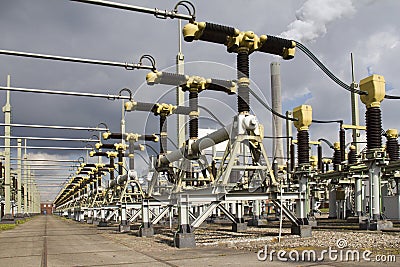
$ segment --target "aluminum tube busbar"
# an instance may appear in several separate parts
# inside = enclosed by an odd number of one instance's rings
[[[100,60],[89,59],[73,57],[60,56],[44,54],[25,52],[6,50],[0,50],[0,54],[5,55],[16,56],[41,59],[61,61],[70,62],[82,63],[100,65],[107,66],[122,67],[126,69],[150,69],[150,70],[154,69],[154,66],[147,66],[140,63],[136,63],[119,62]]]
[[[229,139],[232,127],[232,124],[231,124],[218,130],[212,133],[197,140],[192,144],[191,148],[194,153],[197,153],[212,146],[220,143],[225,141]],[[160,157],[160,163],[164,165],[177,161],[184,157],[185,148],[181,148],[177,150]]]
[[[70,0],[73,2],[78,2],[82,3],[91,4],[107,7],[137,12],[150,14],[154,15],[158,18],[169,18],[174,19],[174,18],[192,21],[193,19],[194,21],[194,15],[189,15],[177,13],[176,12],[175,10],[171,11],[164,10],[160,10],[156,8],[149,8],[119,3],[109,1],[99,0]]]

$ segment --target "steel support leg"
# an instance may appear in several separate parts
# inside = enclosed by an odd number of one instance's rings
[[[191,228],[189,218],[189,195],[181,195],[178,200],[178,206],[179,228],[177,232],[175,234],[174,243],[175,241],[175,246],[179,248],[191,248],[196,246],[195,240],[195,236]]]
[[[138,235],[141,237],[153,236],[154,234],[154,229],[151,223],[150,212],[150,204],[148,199],[144,199],[142,203],[142,222]]]
[[[238,202],[232,204],[234,205],[232,206],[236,216],[235,219],[236,222],[232,224],[232,231],[235,232],[243,232],[247,230],[247,223],[245,223],[243,216],[243,206],[242,201],[236,201]]]

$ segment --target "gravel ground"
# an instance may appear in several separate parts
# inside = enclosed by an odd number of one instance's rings
[[[337,248],[337,244],[338,240],[345,240],[346,245],[345,248],[363,250],[368,249],[376,253],[388,253],[400,255],[400,233],[389,233],[362,231],[336,230],[313,230],[313,236],[308,238],[301,238],[298,236],[290,235],[290,229],[284,228],[282,234],[281,242],[278,242],[278,235],[279,229],[275,228],[263,228],[249,227],[245,233],[235,233],[231,231],[229,226],[213,225],[208,225],[207,228],[201,228],[196,231],[196,245],[199,247],[227,247],[242,250],[257,251],[261,249],[266,245],[272,249],[327,249],[328,247]],[[143,238],[135,236],[137,231],[133,231],[128,234],[117,233],[115,229],[99,230],[106,237],[114,240],[136,250],[152,252],[153,251],[173,251],[178,249],[173,247],[173,232],[167,228],[156,228],[156,234],[152,237]]]

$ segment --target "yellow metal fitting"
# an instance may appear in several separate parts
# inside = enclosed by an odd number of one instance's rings
[[[245,48],[247,49],[249,54],[257,50],[264,44],[267,39],[267,35],[262,35],[259,37],[252,31],[244,31],[239,33],[237,36],[228,36],[228,40],[227,45],[228,49],[234,47],[243,48],[241,49]]]
[[[184,38],[184,40],[190,42],[194,40],[198,40],[202,34],[206,26],[206,23],[204,22],[191,22],[193,23],[189,23],[184,26],[182,31]]]
[[[126,139],[127,141],[132,140],[136,142],[137,142],[141,135],[133,133],[129,133],[127,134],[126,135]]]
[[[317,167],[318,163],[318,157],[316,156],[310,156],[310,159],[312,167],[315,167],[313,168]]]
[[[250,79],[247,77],[243,77],[239,78],[238,82],[238,86],[249,86],[250,84]]]
[[[104,167],[106,165],[103,163],[95,163],[95,165],[97,169],[100,168]]]
[[[102,147],[102,143],[100,142],[99,142],[95,144],[95,148],[98,149],[100,149]]]
[[[308,130],[308,129],[312,122],[312,107],[309,105],[302,105],[293,109],[293,117],[297,119],[297,121],[294,121],[294,125],[297,129],[298,131],[303,130]]]
[[[90,151],[89,154],[90,157],[94,157],[96,153],[95,151]]]
[[[154,142],[159,142],[159,137],[157,135],[153,134],[152,136],[154,136]]]
[[[350,146],[350,150],[356,150],[356,146],[352,145]]]
[[[396,139],[397,139],[399,135],[398,134],[398,130],[396,129],[388,129],[386,132],[387,138]]]
[[[366,130],[366,126],[362,126],[358,125],[359,126],[353,125],[342,124],[341,127],[343,129],[355,129],[362,130]]]
[[[142,151],[146,150],[145,149],[145,146],[141,144],[139,146],[139,150]]]
[[[106,140],[110,137],[111,133],[112,132],[107,131],[109,132],[104,132],[102,135],[103,139]]]
[[[134,154],[132,153],[130,154],[128,154],[129,159],[130,158],[134,158]]]
[[[283,59],[293,59],[295,55],[295,51],[296,43],[295,41],[292,41],[292,47],[290,48],[284,48],[283,55]]]
[[[327,159],[325,158],[322,160],[324,164],[331,164],[332,163],[332,159]]]
[[[383,76],[374,74],[360,81],[360,90],[368,93],[366,94],[368,95],[361,95],[361,101],[365,104],[367,108],[376,107],[380,107],[380,103],[384,99],[385,95],[385,80]]]
[[[186,86],[188,89],[189,87],[189,91],[196,91],[201,92],[201,91],[206,89],[207,81],[205,78],[198,76],[190,76],[187,81]]]
[[[162,103],[158,103],[156,104],[157,108],[154,112],[156,114],[162,114],[168,116],[172,114],[173,112],[177,107],[171,104]]]
[[[127,145],[125,144],[119,143],[115,143],[114,146],[116,150],[125,150],[127,149]]]
[[[124,103],[125,112],[126,111],[130,111],[135,110],[136,106],[137,106],[137,102],[136,102],[132,100],[133,101],[128,101]]]
[[[118,152],[114,151],[107,151],[106,153],[108,158],[114,157],[114,158],[118,156]]]
[[[160,75],[160,72],[156,71],[149,72],[146,76],[146,81],[148,85],[153,85],[157,82],[156,81]]]
[[[340,150],[340,142],[335,142],[333,146],[334,146],[334,150]]]
[[[197,111],[190,111],[189,116],[192,117],[199,117],[199,112]]]

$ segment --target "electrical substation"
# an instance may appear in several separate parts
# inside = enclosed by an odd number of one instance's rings
[[[322,229],[359,232],[388,233],[398,234],[400,218],[400,167],[398,129],[386,129],[382,120],[386,115],[380,104],[384,101],[398,101],[400,96],[387,94],[384,73],[374,74],[355,81],[353,55],[348,69],[352,72],[352,82],[348,84],[333,74],[323,62],[300,41],[238,29],[235,25],[229,26],[208,22],[206,14],[196,14],[195,5],[188,1],[179,1],[171,11],[130,5],[102,0],[71,0],[72,5],[88,6],[99,11],[127,12],[132,16],[142,13],[153,15],[155,20],[166,19],[163,23],[179,22],[179,50],[176,56],[176,72],[165,70],[149,52],[139,57],[135,63],[129,63],[9,50],[0,50],[0,61],[5,58],[29,58],[37,62],[57,61],[61,64],[97,65],[115,69],[134,71],[143,77],[146,93],[160,96],[158,103],[135,94],[135,88],[113,88],[115,94],[52,90],[12,86],[9,75],[6,86],[0,86],[6,97],[3,109],[4,123],[0,124],[4,132],[0,166],[1,224],[15,224],[20,220],[53,215],[80,226],[88,224],[94,229],[112,230],[120,235],[134,235],[147,241],[163,232],[171,238],[169,246],[181,249],[198,248],[198,233],[224,226],[222,233],[233,233],[244,237],[252,229],[279,228],[279,239],[284,228],[287,235],[306,240]],[[103,101],[102,107],[109,100],[120,103],[118,128],[108,126],[112,123],[98,118],[97,125],[84,127],[52,125],[20,124],[12,120],[12,97],[15,93],[28,97],[33,94],[52,95],[61,99],[65,97]],[[351,104],[351,121],[341,118],[325,120],[310,105],[303,103],[289,110],[282,110],[281,65],[293,62],[299,54],[308,58],[308,64],[318,67],[326,79],[332,79],[332,90],[347,90]],[[181,42],[187,46],[184,60],[190,60],[190,50],[215,46],[234,59],[235,65],[229,66],[238,74],[228,79],[220,77],[218,71],[211,76],[201,73],[186,73]],[[77,147],[36,147],[28,145],[32,140],[53,141],[81,141],[89,144],[79,150],[80,156],[72,159],[39,159],[26,152],[35,149],[73,150]],[[253,88],[252,59],[264,55],[274,55],[276,60],[269,62],[271,92],[271,99],[267,101]],[[38,180],[45,179],[52,183],[52,174],[41,177],[39,169],[58,170],[63,163],[71,168],[63,170],[62,184],[54,199],[43,201]],[[81,133],[79,138],[32,136],[12,136],[13,127],[56,131],[66,129]],[[211,112],[202,98],[203,94],[222,102],[236,100],[236,110]],[[315,124],[328,124],[337,126],[337,139],[329,140],[324,136],[309,138]],[[263,107],[263,117],[267,113],[271,114],[273,127],[261,124],[262,116],[254,112],[254,105]],[[202,119],[203,112],[213,117],[219,126],[212,130]],[[172,89],[176,94],[175,101],[166,101],[162,96]],[[230,123],[223,123],[217,118],[229,112]],[[365,119],[360,119],[360,105],[365,111]],[[138,115],[141,120],[130,120],[132,114]],[[199,16],[207,22],[197,21]],[[152,31],[147,35],[158,35]]]

